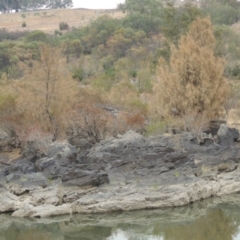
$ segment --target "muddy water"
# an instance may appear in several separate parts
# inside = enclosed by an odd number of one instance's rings
[[[49,219],[19,219],[13,218],[8,215],[0,215],[0,240],[240,240],[240,204],[236,203],[217,203],[210,200],[197,203],[187,207],[170,209],[129,212],[109,214],[93,215],[79,215],[67,216]],[[234,199],[238,199],[237,195]]]

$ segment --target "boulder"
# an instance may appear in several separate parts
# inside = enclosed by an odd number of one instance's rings
[[[235,143],[236,142],[237,142],[239,138],[239,133],[238,129],[234,128],[229,128],[231,135]]]
[[[110,138],[106,140],[102,141],[91,148],[89,155],[92,158],[94,158],[96,153],[98,154],[100,152],[105,153],[103,152],[112,153],[116,153],[120,154],[125,153],[130,153],[133,149],[140,148],[145,145],[146,141],[146,139],[141,135],[133,131],[129,131],[123,135],[119,135],[115,138]]]
[[[226,121],[222,120],[213,120],[209,122],[208,127],[206,131],[204,131],[204,133],[209,134],[211,134],[213,137],[216,136],[219,129],[222,124],[226,125]]]
[[[73,161],[76,159],[77,153],[77,149],[73,146],[70,144],[66,142],[52,142],[49,140],[45,142],[43,142],[35,140],[35,141],[28,142],[24,144],[21,146],[22,154],[23,157],[28,160],[34,162],[38,159],[44,157],[52,157],[63,158],[67,158]]]
[[[13,194],[8,191],[4,188],[0,187],[0,213],[12,212],[13,211],[17,210],[21,207],[21,203],[16,195]]]
[[[4,169],[2,173],[5,177],[6,176],[12,173],[24,174],[28,174],[33,173],[37,171],[33,162],[27,160],[23,158],[21,158],[14,161],[13,161],[4,167]]]
[[[39,189],[35,189],[29,192],[29,198],[30,196],[29,203],[30,201],[33,206],[39,206],[45,204],[50,204],[56,206],[61,205],[63,201],[63,198],[64,194],[62,186],[58,184],[59,185],[53,185],[46,188]]]
[[[47,156],[51,158],[53,158],[62,159],[60,158],[68,159],[71,161],[75,161],[77,156],[78,151],[77,151],[76,147],[66,142],[54,142],[48,146],[47,152]]]
[[[105,171],[99,170],[99,166],[92,166],[93,170],[86,170],[82,168],[88,168],[88,166],[84,166],[80,165],[75,162],[73,162],[66,158],[58,159],[52,157],[50,158],[45,158],[37,160],[36,163],[37,169],[43,173],[46,178],[52,180],[57,179],[61,180],[64,186],[73,186],[84,187],[89,186],[87,187],[99,186],[106,183],[109,183],[108,175]]]
[[[92,146],[92,145],[87,139],[80,136],[73,136],[69,137],[69,140],[68,140],[71,145],[75,146],[78,150],[79,151],[83,151],[91,148]]]
[[[237,141],[239,137],[239,133],[237,129],[235,128],[230,128],[225,124],[221,124],[219,129],[217,133],[218,138],[219,140],[219,144],[222,146],[228,146],[233,145],[235,141]]]
[[[9,190],[16,195],[21,195],[40,188],[44,188],[48,186],[49,184],[49,180],[40,172],[36,173],[26,174],[17,174],[13,173],[7,176],[6,178],[7,180],[6,185]]]

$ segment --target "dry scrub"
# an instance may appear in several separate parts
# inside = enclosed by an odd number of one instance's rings
[[[107,111],[103,107],[111,102],[111,92],[107,95],[90,87],[84,87],[76,81],[72,79],[65,59],[62,55],[62,49],[55,48],[48,45],[42,45],[40,48],[40,57],[39,61],[35,61],[30,67],[23,65],[19,66],[24,73],[24,77],[19,80],[6,80],[1,90],[0,99],[1,126],[13,132],[17,139],[21,142],[33,142],[37,140],[39,149],[43,152],[47,144],[60,138],[73,137],[77,137],[87,140],[90,145],[92,145],[107,137],[123,133],[131,129],[138,131],[142,130],[145,123],[145,116],[138,111],[127,112],[122,109],[115,114]],[[131,100],[137,99],[134,92],[135,97]],[[119,102],[123,105],[123,101]],[[132,96],[131,93],[128,97]]]
[[[175,115],[183,117],[190,112],[194,114],[205,114],[208,119],[212,119],[219,116],[228,96],[229,90],[227,82],[223,75],[225,63],[223,59],[214,56],[214,52],[215,40],[210,19],[201,19],[199,18],[191,25],[188,33],[180,38],[179,47],[173,47],[169,64],[162,59],[159,62],[158,75],[159,79],[154,86],[155,94],[153,97],[155,103],[153,109],[159,116],[165,117],[171,115]]]

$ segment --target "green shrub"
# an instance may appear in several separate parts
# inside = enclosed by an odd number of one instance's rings
[[[167,124],[165,121],[159,121],[157,122],[153,122],[149,124],[146,128],[146,132],[145,134],[146,136],[150,136],[162,134],[167,132],[168,129]]]
[[[15,108],[16,103],[16,99],[15,96],[14,96],[10,94],[1,94],[0,97],[0,111],[2,116],[6,111],[12,110],[11,109]]]
[[[58,30],[55,30],[54,33],[55,36],[61,36],[62,34],[62,32]]]
[[[59,28],[61,31],[64,30],[68,30],[69,28],[68,24],[65,22],[60,22],[59,24]]]
[[[1,29],[0,30],[0,41],[7,40],[17,40],[22,37],[26,36],[29,32],[27,31],[8,31],[7,29],[3,28]]]
[[[34,31],[30,33],[25,37],[25,41],[28,42],[34,42],[32,41],[41,42],[46,42],[47,40],[47,36],[43,31],[37,30],[35,31]]]
[[[26,16],[23,12],[21,15],[22,18],[26,18]]]
[[[136,78],[137,76],[137,71],[135,70],[130,70],[130,73],[129,73],[131,77]]]
[[[93,86],[97,88],[105,91],[109,91],[113,86],[115,82],[114,81],[113,79],[105,74],[99,74],[97,78],[93,83]]]
[[[205,9],[205,13],[210,15],[213,24],[223,24],[230,25],[238,21],[239,16],[239,12],[238,9],[233,7],[233,6],[226,4],[222,4],[218,2],[213,2],[209,4],[209,6]]]
[[[71,47],[73,51],[76,55],[77,58],[79,58],[82,52],[83,48],[80,40],[78,39],[74,40],[71,42]]]
[[[26,22],[23,22],[22,25],[23,29],[24,28],[27,26]]]
[[[133,100],[129,102],[129,106],[130,106],[132,110],[146,114],[147,112],[147,104],[142,102],[142,101],[138,99],[134,99],[136,100]]]
[[[113,68],[109,68],[105,70],[105,72],[106,76],[107,76],[112,79],[114,79],[116,75],[115,69]]]
[[[234,65],[231,69],[230,67],[229,71],[231,75],[232,76],[238,79],[240,79],[240,64],[238,64]]]
[[[82,67],[74,67],[72,71],[72,75],[73,79],[80,81],[82,81],[84,78],[84,71]]]
[[[143,68],[139,70],[138,75],[138,81],[137,86],[138,92],[142,93],[145,92],[151,92],[152,90],[152,78],[151,73],[149,69],[148,69]]]

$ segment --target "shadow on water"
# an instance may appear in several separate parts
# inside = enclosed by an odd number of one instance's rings
[[[187,207],[169,209],[116,213],[112,214],[90,215],[81,215],[67,216],[49,219],[23,219],[13,218],[8,215],[0,215],[0,240],[180,240],[233,240],[240,239],[240,204],[232,203],[221,203],[214,200],[199,202]],[[237,197],[240,201],[239,194]]]
[[[182,224],[176,224],[165,227],[163,231],[165,240],[177,240],[181,239],[188,240],[217,240],[232,240],[234,235],[237,233],[238,227],[233,218],[233,217],[226,215],[222,209],[215,209],[207,211],[205,216],[200,217],[200,218],[190,223]],[[157,229],[155,229],[155,233],[157,234]]]

